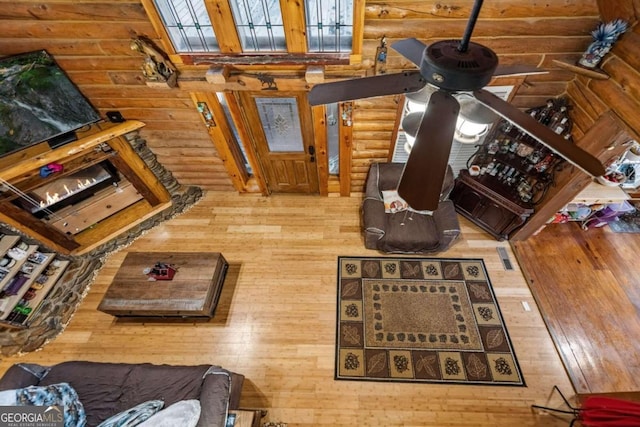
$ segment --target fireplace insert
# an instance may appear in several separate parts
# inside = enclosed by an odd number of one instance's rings
[[[44,218],[65,207],[76,204],[92,196],[97,192],[112,185],[116,185],[120,180],[119,174],[114,166],[108,160],[103,162],[93,165],[72,174],[56,179],[30,191],[27,195],[14,201],[18,205],[38,218]]]

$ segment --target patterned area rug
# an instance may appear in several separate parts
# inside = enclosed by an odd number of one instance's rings
[[[338,257],[338,311],[336,345],[336,379],[525,386],[524,382],[483,261],[478,259],[403,258],[381,257]]]

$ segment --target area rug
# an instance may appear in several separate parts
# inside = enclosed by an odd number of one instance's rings
[[[610,222],[609,226],[612,231],[618,233],[640,233],[640,211],[637,210],[631,213],[621,215],[618,220]]]
[[[397,381],[419,383],[445,383],[524,386],[524,381],[484,264],[482,259],[409,258],[380,257],[338,257],[338,300],[335,379],[347,380]]]

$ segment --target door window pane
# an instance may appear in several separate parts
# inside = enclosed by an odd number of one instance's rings
[[[339,124],[338,126],[339,110],[338,103],[327,104],[326,111],[327,140],[329,161],[329,173],[333,175],[339,174]]]
[[[350,52],[352,49],[353,21],[353,0],[305,0],[305,5],[307,33],[308,49],[311,52]]]
[[[299,119],[297,102],[295,98],[256,98],[255,100],[261,122],[270,152],[299,152],[304,151],[301,128]]]
[[[279,0],[230,0],[237,30],[242,46],[243,52],[260,51],[286,51],[286,43],[282,18]]]

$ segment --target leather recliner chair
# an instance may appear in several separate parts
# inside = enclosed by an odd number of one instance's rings
[[[395,213],[385,211],[383,192],[396,190],[404,167],[402,163],[373,163],[368,173],[365,188],[365,196],[362,207],[362,216],[364,232],[365,247],[387,253],[434,253],[444,251],[454,243],[460,234],[460,228],[455,208],[452,201],[448,200],[448,196],[454,185],[454,178],[452,170],[448,167],[443,185],[438,208],[431,213],[427,213],[410,210],[403,210]]]

